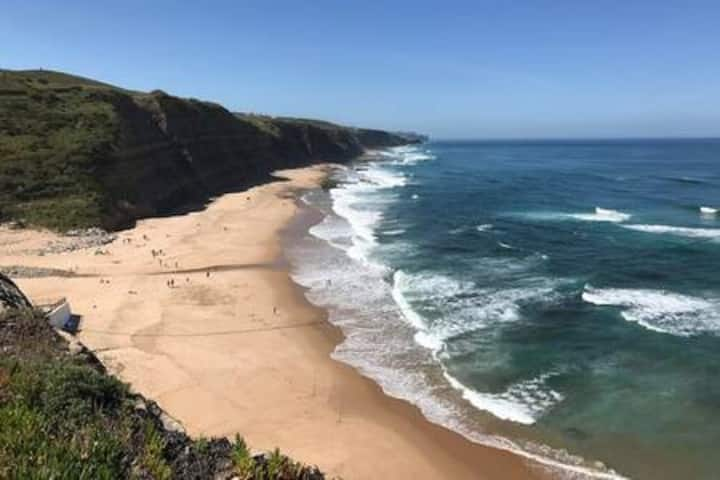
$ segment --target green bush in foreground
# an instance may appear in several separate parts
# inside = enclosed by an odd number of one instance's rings
[[[105,479],[118,478],[123,472],[130,432],[111,422],[102,414],[109,408],[116,409],[119,405],[119,392],[124,392],[124,386],[111,378],[104,378],[92,369],[62,362],[56,365],[39,362],[18,364],[3,360],[0,365],[4,381],[0,389],[0,478],[18,478],[39,479],[52,478]]]
[[[49,326],[41,314],[30,311],[15,311],[0,317],[0,351],[4,352],[0,360],[0,479],[143,479],[163,480],[176,479],[230,478],[236,476],[243,480],[319,480],[324,478],[320,472],[293,461],[276,450],[269,455],[254,457],[241,437],[237,436],[234,444],[224,439],[190,439],[183,433],[165,431],[157,417],[140,397],[131,393],[126,385],[104,372],[87,357],[68,355],[67,346]],[[138,402],[145,404],[145,408],[138,408]]]
[[[161,433],[154,423],[141,417],[134,409],[134,399],[125,384],[99,370],[82,357],[71,357],[41,314],[33,312],[12,312],[0,318],[0,344],[9,354],[0,359],[0,478],[35,479],[62,479],[171,478],[171,471],[166,458]]]

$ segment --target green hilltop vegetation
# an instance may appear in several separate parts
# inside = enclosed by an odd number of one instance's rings
[[[276,450],[266,454],[252,454],[241,437],[232,442],[225,439],[192,439],[180,430],[166,428],[157,405],[130,391],[128,386],[107,374],[98,360],[88,351],[71,351],[67,342],[51,328],[42,314],[28,309],[13,309],[0,314],[0,392],[0,479],[75,479],[110,480],[119,478],[165,480],[176,479],[303,480],[322,480],[325,476],[315,468],[297,463]]]
[[[0,222],[14,221],[26,225],[62,230],[98,226],[111,230],[131,227],[138,218],[170,213],[180,208],[201,206],[214,196],[267,181],[275,169],[298,167],[325,160],[341,161],[359,155],[364,149],[393,146],[420,141],[418,136],[346,127],[324,121],[232,113],[216,103],[175,97],[159,90],[146,93],[128,90],[93,80],[63,73],[41,70],[14,71],[0,70]]]

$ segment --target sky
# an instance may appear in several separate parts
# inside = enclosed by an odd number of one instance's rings
[[[286,1],[216,0],[194,1],[147,0],[103,1],[55,0],[3,0],[0,16],[0,69],[45,68],[73,73],[138,90],[162,89],[172,94],[216,101],[231,110],[318,118],[365,127],[419,131],[438,138],[720,137],[720,1],[668,1],[632,0],[381,1],[325,0]]]

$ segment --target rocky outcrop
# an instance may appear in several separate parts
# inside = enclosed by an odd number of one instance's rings
[[[31,278],[54,277],[70,277],[75,276],[75,271],[53,268],[37,267],[18,265],[12,265],[10,266],[0,266],[0,274],[4,274],[16,278]]]
[[[13,309],[27,309],[32,308],[32,304],[16,284],[8,277],[0,272],[0,313],[6,310]]]

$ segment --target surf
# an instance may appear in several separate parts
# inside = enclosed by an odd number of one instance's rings
[[[720,302],[663,290],[641,289],[606,288],[601,289],[586,285],[582,293],[582,301],[599,306],[613,306],[622,308],[621,317],[627,321],[635,323],[651,331],[678,336],[692,336],[704,334],[720,334]]]
[[[627,229],[645,233],[677,236],[681,237],[699,239],[707,239],[709,240],[720,239],[720,229],[712,228],[702,228],[675,226],[670,225],[644,224],[626,224],[621,226]]]

